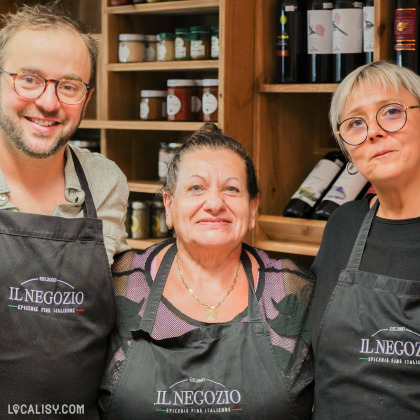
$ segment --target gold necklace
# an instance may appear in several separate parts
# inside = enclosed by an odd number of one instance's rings
[[[186,288],[190,293],[194,299],[202,305],[208,308],[208,320],[217,320],[217,310],[229,295],[235,286],[238,276],[240,266],[241,262],[239,261],[235,271],[233,282],[231,286],[222,299],[216,305],[212,306],[198,298],[193,291],[188,285],[185,281],[181,269],[178,254],[176,256],[177,266],[180,278]]]

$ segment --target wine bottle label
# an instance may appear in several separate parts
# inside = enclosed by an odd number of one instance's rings
[[[363,45],[363,33],[362,8],[355,9],[333,9],[333,53],[361,53]]]
[[[332,10],[308,10],[307,14],[308,20],[308,54],[332,54]]]
[[[363,8],[363,51],[366,52],[373,52],[374,50],[374,6],[367,6]]]
[[[327,193],[323,200],[328,200],[333,202],[339,205],[341,205],[356,198],[368,181],[358,172],[354,175],[350,175],[347,170],[344,170],[338,178],[334,184]]]
[[[394,33],[395,45],[395,50],[402,51],[414,51],[416,48],[416,11],[415,7],[410,9],[395,9]]]
[[[296,198],[301,200],[313,207],[327,187],[338,173],[343,165],[341,161],[333,162],[326,159],[321,159],[306,178],[292,197],[292,199]]]

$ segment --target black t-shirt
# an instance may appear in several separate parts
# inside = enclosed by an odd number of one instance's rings
[[[317,278],[316,282],[314,308],[312,312],[313,346],[316,353],[316,342],[324,312],[338,280],[341,271],[346,268],[353,247],[363,220],[369,209],[369,200],[358,200],[345,204],[336,210],[331,216],[326,227],[319,252],[312,266],[312,270]],[[371,227],[359,270],[384,275],[397,278],[420,281],[420,218],[401,220],[393,220],[375,217]]]

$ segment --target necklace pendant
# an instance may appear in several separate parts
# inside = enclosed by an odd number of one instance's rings
[[[209,320],[216,320],[217,316],[217,310],[214,308],[209,308],[208,317]]]

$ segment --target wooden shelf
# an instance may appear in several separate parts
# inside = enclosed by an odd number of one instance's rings
[[[331,84],[262,84],[260,88],[260,93],[333,93],[338,86],[338,84],[333,83]]]
[[[142,4],[138,4],[122,6],[107,7],[106,12],[109,14],[185,14],[186,12],[190,14],[203,13],[212,13],[218,12],[220,1],[218,0],[184,0],[182,1],[169,1],[160,3]]]
[[[127,239],[127,242],[129,246],[133,249],[142,250],[157,243],[161,242],[165,240],[165,238],[149,238],[147,239],[141,239],[143,240],[135,239]]]
[[[134,181],[128,181],[128,184],[130,192],[134,192],[145,193],[155,194],[161,189],[163,185],[162,182],[156,181],[143,181],[138,180]]]
[[[326,222],[317,220],[288,218],[279,216],[262,215],[258,217],[258,230],[261,231],[256,241],[256,246],[268,250],[296,254],[315,256],[318,251],[321,241]]]
[[[197,131],[205,122],[186,122],[156,121],[139,121],[107,120],[83,120],[79,128],[100,129],[131,130],[149,130],[172,131]]]
[[[112,63],[107,65],[106,68],[109,71],[121,72],[126,71],[175,71],[198,70],[217,70],[219,66],[219,60],[189,60],[187,61],[178,61],[156,62],[146,62],[124,63]]]

